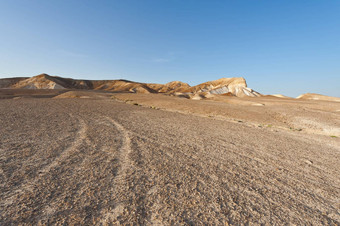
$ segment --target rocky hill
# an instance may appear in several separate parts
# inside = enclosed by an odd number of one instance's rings
[[[247,87],[247,85],[245,79],[241,77],[237,78],[223,78],[216,80],[203,83],[192,87],[182,88],[177,89],[176,91],[179,92],[190,94],[201,94],[201,93],[206,96],[208,94],[223,94],[241,97],[247,96],[251,96],[253,97],[257,96],[261,96],[261,94]]]
[[[0,89],[3,88],[10,88],[17,83],[23,80],[29,79],[26,77],[16,77],[14,78],[8,78],[0,79]]]
[[[51,76],[47,74],[42,74],[29,78],[12,78],[0,79],[0,88],[19,89],[76,89],[97,90],[101,90],[115,92],[146,93],[162,93],[196,99],[208,98],[214,95],[227,95],[241,97],[250,96],[252,97],[261,96],[261,94],[247,87],[245,79],[241,77],[237,78],[223,78],[213,81],[206,82],[195,86],[191,86],[186,83],[175,81],[164,84],[142,83],[125,80],[79,80],[68,78],[64,78],[56,76]]]

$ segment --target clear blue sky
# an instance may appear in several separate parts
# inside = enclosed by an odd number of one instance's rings
[[[245,77],[249,86],[259,92],[266,94],[279,93],[290,96],[296,96],[307,91],[340,97],[340,1],[295,1],[265,1],[179,0],[131,0],[112,1],[58,0],[53,1],[43,0],[1,0],[0,5],[0,77],[29,76],[45,73],[66,77],[90,79],[113,79],[122,78],[136,81],[164,83],[174,80],[180,80],[191,85],[224,77]]]

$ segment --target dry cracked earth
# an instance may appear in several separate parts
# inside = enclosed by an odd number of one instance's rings
[[[164,225],[175,224],[194,225],[287,224],[340,225],[340,220],[340,154],[339,146],[320,141],[311,137],[287,131],[258,128],[216,119],[154,109],[131,105],[111,99],[77,99],[24,98],[0,100],[0,225],[37,224],[77,224],[94,225],[121,224]]]

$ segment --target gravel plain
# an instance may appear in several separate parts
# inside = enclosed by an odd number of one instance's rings
[[[82,99],[23,98],[0,100],[0,225],[37,224],[82,224],[91,225],[124,224],[161,225],[178,224],[194,225],[287,224],[340,225],[340,148],[334,140],[339,138],[316,139],[311,135],[284,130],[250,126],[218,119],[149,108],[105,98]]]

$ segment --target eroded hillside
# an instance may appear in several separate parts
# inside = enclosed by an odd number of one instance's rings
[[[0,82],[1,88],[20,89],[76,89],[99,90],[114,92],[143,93],[162,93],[196,99],[208,98],[214,95],[219,94],[241,97],[250,96],[252,97],[261,96],[261,94],[247,87],[245,79],[241,77],[237,78],[224,78],[213,81],[206,82],[195,86],[190,86],[189,84],[178,81],[175,81],[164,84],[142,83],[125,80],[79,80],[55,76],[51,76],[46,74],[42,74],[29,78],[15,78],[1,79]]]

